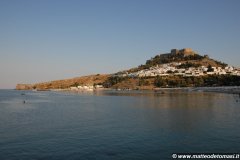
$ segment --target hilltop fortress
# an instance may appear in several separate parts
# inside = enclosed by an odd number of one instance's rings
[[[170,53],[159,54],[152,58],[146,61],[146,63],[135,68],[132,68],[128,70],[122,71],[112,74],[106,74],[102,75],[98,74],[94,75],[79,77],[69,79],[52,81],[48,82],[33,84],[18,84],[15,89],[22,90],[38,90],[42,91],[47,90],[71,90],[79,92],[97,90],[105,88],[124,89],[153,89],[156,87],[188,87],[211,86],[229,86],[240,85],[240,68],[233,67],[219,61],[210,58],[206,55],[202,56],[197,53],[190,48],[184,48],[179,50],[177,49],[171,49]]]
[[[176,49],[171,49],[171,52],[166,54],[162,54],[161,53],[160,58],[168,58],[175,55],[182,55],[184,57],[192,55],[193,55],[197,54],[190,48],[185,48],[180,50]]]

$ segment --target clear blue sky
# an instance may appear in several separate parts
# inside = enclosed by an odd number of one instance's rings
[[[201,54],[207,54],[213,58],[235,66],[240,66],[240,55],[239,51],[240,41],[240,0],[119,0],[25,0],[0,0],[0,88],[14,88],[17,83],[31,83],[75,77],[85,75],[101,73],[111,73],[137,66],[144,63],[148,59],[158,54],[168,52],[173,48],[179,49],[188,47],[193,49]]]

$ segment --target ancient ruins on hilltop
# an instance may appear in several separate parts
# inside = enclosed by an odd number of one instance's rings
[[[183,55],[185,57],[186,56],[195,55],[196,53],[190,48],[185,48],[180,50],[176,49],[172,49],[170,53],[162,54],[160,56],[161,58],[165,58],[175,55]]]

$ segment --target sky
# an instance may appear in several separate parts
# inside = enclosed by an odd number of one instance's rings
[[[158,54],[167,53],[174,48],[180,49],[185,48],[190,48],[202,55],[206,54],[213,58],[233,66],[240,67],[240,55],[239,51],[240,41],[240,0],[119,0],[20,0],[0,0],[0,89],[15,88],[17,83],[34,83],[76,77],[93,74],[112,73],[138,66]]]

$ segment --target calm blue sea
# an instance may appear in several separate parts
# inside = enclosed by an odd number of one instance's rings
[[[236,152],[240,153],[240,100],[238,95],[217,93],[177,91],[167,91],[163,94],[146,91],[123,91],[119,92],[111,91],[88,93],[44,92],[5,90],[0,90],[0,160],[79,160],[93,160],[97,159],[110,160],[114,159],[118,160],[149,159],[171,159],[173,153],[214,152],[226,153],[227,152]]]

